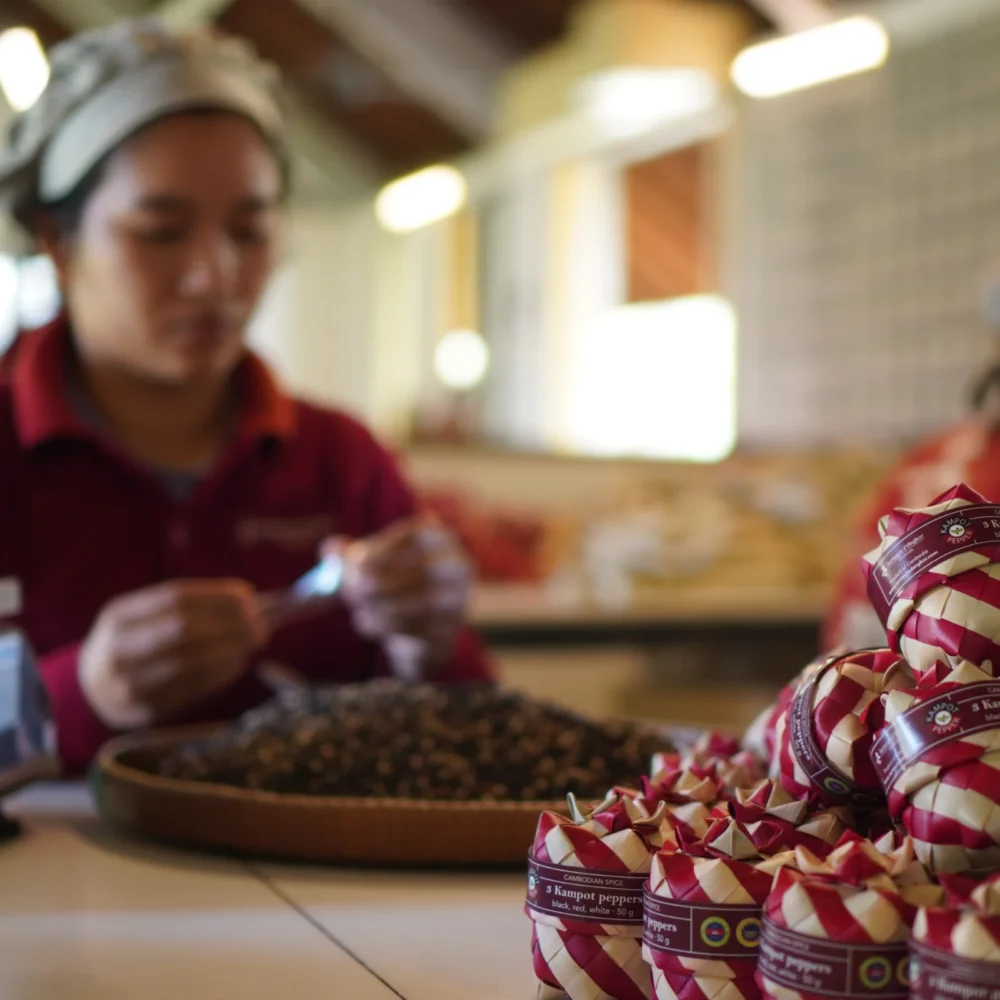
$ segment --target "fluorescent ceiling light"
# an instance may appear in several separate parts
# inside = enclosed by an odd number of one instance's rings
[[[454,330],[441,337],[436,346],[434,358],[435,372],[442,383],[452,391],[468,391],[481,383],[487,372],[489,365],[489,349],[483,337],[477,332],[470,330]]]
[[[719,102],[719,88],[714,78],[706,71],[694,68],[621,68],[594,75],[581,82],[577,92],[579,101],[602,131],[614,137],[626,137],[638,135],[668,123],[702,113],[714,107]]]
[[[50,71],[47,58],[36,34],[31,29],[24,27],[14,27],[0,33],[0,87],[8,103],[15,112],[22,112],[29,108],[38,100],[48,83]]]
[[[876,68],[885,62],[889,49],[889,37],[883,25],[873,18],[859,15],[748,47],[737,56],[732,65],[731,74],[734,83],[743,93],[756,98],[773,97]]]
[[[416,230],[448,217],[460,210],[465,203],[467,195],[466,178],[452,166],[439,165],[430,167],[399,179],[387,185],[379,194],[376,200],[376,214],[382,226],[391,232],[404,233]]]

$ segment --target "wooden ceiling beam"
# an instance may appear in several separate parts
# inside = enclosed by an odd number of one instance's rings
[[[34,30],[45,47],[50,47],[67,37],[69,33],[65,25],[30,0],[5,0],[0,6],[0,29],[23,25]]]
[[[217,20],[221,27],[248,38],[264,56],[279,65],[296,88],[306,95],[314,107],[325,109],[326,115],[373,151],[392,172],[403,172],[436,160],[450,158],[468,149],[469,140],[434,111],[415,100],[355,50],[345,40],[293,0],[236,0]]]
[[[783,33],[792,33],[817,27],[830,22],[835,16],[830,6],[823,0],[745,0],[748,4],[772,23]]]
[[[496,92],[501,76],[514,62],[515,50],[483,30],[461,9],[430,0],[324,0],[298,0],[317,19],[329,27],[401,89],[434,111],[461,133],[476,139],[486,138],[493,130]]]

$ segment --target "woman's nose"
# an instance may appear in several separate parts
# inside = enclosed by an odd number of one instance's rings
[[[231,241],[222,233],[204,233],[193,239],[181,278],[181,293],[187,296],[216,296],[230,292],[235,284],[237,265],[237,255]]]

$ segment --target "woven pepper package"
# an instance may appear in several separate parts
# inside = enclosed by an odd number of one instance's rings
[[[682,850],[668,844],[653,860],[646,894],[643,955],[650,967],[656,1000],[705,1000],[722,997],[732,1000],[756,1000],[759,993],[754,979],[760,931],[761,910],[777,869],[793,862],[794,828],[787,844],[772,843],[776,853],[765,857],[754,845],[747,829],[733,817],[716,822],[702,842],[684,844]]]
[[[919,857],[935,872],[989,871],[1000,867],[1000,682],[970,663],[963,662],[936,681],[930,676],[913,689],[892,691],[885,699],[885,726],[873,743],[872,758],[887,792],[891,815],[913,839]]]
[[[765,905],[757,979],[763,995],[778,1000],[818,1000],[828,998],[863,1000],[878,996],[903,1000],[909,993],[907,940],[918,906],[939,902],[944,895],[917,860],[911,844],[905,843],[889,855],[880,853],[873,843],[851,834],[824,860],[811,856],[807,850],[797,849],[795,866],[779,870]]]
[[[772,773],[792,795],[818,805],[847,807],[857,813],[869,812],[884,803],[884,792],[869,756],[873,738],[883,722],[882,696],[885,691],[912,683],[912,677],[898,654],[884,648],[831,656],[810,664],[795,682],[795,689],[785,708],[776,718],[773,744]]]
[[[729,814],[725,801],[726,792],[717,767],[710,763],[697,763],[689,758],[658,754],[653,758],[654,776],[641,779],[639,793],[646,809],[653,810],[660,802],[666,805],[673,828],[684,831],[689,838],[699,839],[705,835],[713,821]]]
[[[863,558],[868,595],[886,630],[890,646],[906,659],[922,680],[940,663],[952,668],[962,661],[972,662],[994,677],[1000,675],[1000,505],[992,504],[967,486],[958,485],[933,500],[928,507],[917,509],[894,509],[880,520],[881,544]]]
[[[911,941],[911,996],[917,1000],[936,1000],[949,997],[964,1000],[992,1000],[1000,990],[1000,874],[991,877],[970,891],[955,893],[949,884],[947,905],[921,908],[914,923]]]
[[[529,860],[526,912],[532,922],[532,953],[539,1000],[567,997],[571,1000],[651,1000],[650,976],[641,954],[644,890],[653,856],[664,844],[663,823],[664,805],[651,815],[632,797],[612,796],[589,814],[583,814],[571,797],[569,818],[547,811],[541,815]]]
[[[806,802],[795,798],[778,782],[772,779],[761,781],[755,788],[741,790],[730,807],[731,813],[740,823],[761,855],[773,854],[791,844],[808,848],[815,855],[822,858],[827,856],[852,826],[853,820],[849,811],[842,807],[835,807],[811,813]]]

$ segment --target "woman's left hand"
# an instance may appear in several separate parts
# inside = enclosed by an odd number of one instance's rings
[[[324,546],[324,551],[337,550],[345,559],[343,594],[357,629],[365,637],[381,642],[388,656],[395,674],[409,678],[432,676],[450,663],[458,634],[465,622],[472,581],[471,566],[454,536],[439,521],[423,515],[395,523],[372,537],[355,541],[333,539]]]

